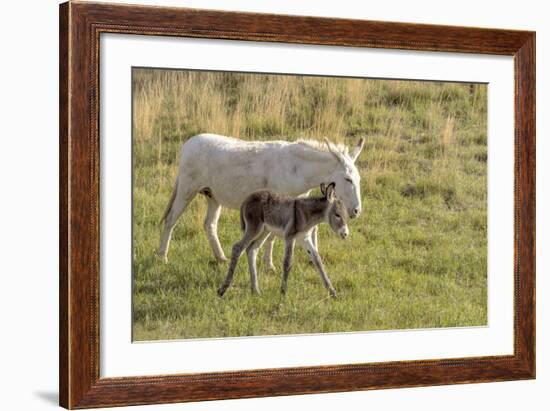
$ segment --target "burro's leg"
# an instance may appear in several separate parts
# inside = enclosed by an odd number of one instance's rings
[[[294,236],[289,238],[285,238],[285,247],[283,267],[283,273],[281,285],[281,293],[286,295],[287,289],[287,285],[288,277],[291,267],[292,260],[295,242]]]
[[[276,267],[274,266],[272,257],[273,251],[273,247],[275,239],[275,235],[271,234],[270,234],[267,240],[267,242],[264,253],[264,264],[267,270],[274,271],[276,270]]]
[[[222,208],[218,201],[213,197],[211,193],[207,193],[205,196],[207,200],[207,205],[208,205],[206,217],[204,223],[204,228],[206,232],[210,245],[216,258],[220,262],[224,262],[228,260],[225,256],[222,248],[219,241],[217,233],[217,226],[220,215],[221,209]]]
[[[310,235],[304,237],[302,241],[304,246],[309,252],[314,264],[317,268],[319,272],[324,285],[329,292],[331,297],[336,297],[336,292],[325,270],[320,256],[316,248]]]
[[[197,193],[196,191],[184,188],[179,185],[177,185],[173,196],[165,217],[163,230],[160,241],[159,249],[157,253],[166,263],[169,245],[172,233],[177,221],[188,205],[193,199]]]
[[[243,252],[263,231],[263,225],[260,223],[255,223],[257,224],[247,222],[244,235],[242,239],[233,245],[230,263],[226,277],[225,281],[222,285],[218,290],[218,294],[221,298],[224,294],[227,289],[231,284],[236,266],[239,258]]]
[[[266,239],[269,235],[269,231],[265,230],[247,247],[247,253],[251,284],[251,291],[254,293],[259,294],[260,292],[258,283],[256,261],[257,255],[259,250]]]

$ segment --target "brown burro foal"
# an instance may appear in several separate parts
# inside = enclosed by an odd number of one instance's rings
[[[219,296],[223,296],[227,289],[231,284],[238,259],[246,248],[248,259],[252,292],[259,293],[256,265],[256,258],[259,250],[270,232],[284,239],[285,245],[281,293],[285,294],[287,290],[287,282],[293,254],[295,242],[301,243],[311,256],[331,297],[336,297],[336,292],[327,275],[316,247],[312,240],[311,233],[314,227],[325,221],[329,223],[333,231],[345,239],[349,233],[347,225],[348,213],[343,203],[334,193],[335,183],[331,182],[328,186],[321,184],[321,191],[323,196],[316,198],[295,198],[279,195],[269,191],[259,191],[252,194],[241,204],[240,213],[241,227],[244,232],[244,237],[233,246],[230,264],[225,281],[218,291]]]

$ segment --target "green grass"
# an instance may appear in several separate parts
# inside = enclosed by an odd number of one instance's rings
[[[211,73],[134,69],[134,193],[133,328],[135,340],[144,340],[355,331],[486,325],[487,319],[486,89],[484,85]],[[183,215],[174,231],[167,265],[155,256],[160,234],[159,221],[169,199],[177,171],[179,149],[185,140],[198,132],[210,132],[254,140],[328,137],[335,141],[354,144],[360,136],[366,136],[366,145],[357,163],[362,177],[363,215],[350,222],[351,238],[345,241],[336,237],[325,224],[319,228],[320,252],[339,299],[329,300],[320,278],[302,250],[297,248],[286,297],[279,294],[282,242],[275,242],[274,259],[278,273],[267,272],[258,258],[261,296],[251,295],[246,257],[240,258],[233,285],[221,300],[215,293],[225,276],[227,265],[215,262],[202,227],[207,204],[199,195]],[[241,236],[237,211],[224,209],[219,224],[219,237],[226,254]]]

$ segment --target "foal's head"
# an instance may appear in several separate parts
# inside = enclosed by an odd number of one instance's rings
[[[349,235],[349,230],[347,224],[348,217],[348,212],[346,207],[341,199],[335,195],[335,183],[333,182],[326,186],[321,183],[321,193],[325,196],[325,200],[329,203],[327,217],[330,226],[334,232],[344,239]]]

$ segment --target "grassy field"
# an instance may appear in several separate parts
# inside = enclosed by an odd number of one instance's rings
[[[485,85],[426,82],[326,78],[133,69],[133,162],[134,172],[133,211],[134,249],[133,328],[135,340],[144,340],[445,327],[485,325],[487,321],[487,173],[487,98]],[[360,136],[367,139],[358,163],[362,178],[363,215],[350,222],[351,238],[345,242],[336,237],[325,224],[320,227],[320,253],[340,298],[330,301],[318,275],[302,250],[297,248],[286,297],[279,295],[280,272],[268,273],[259,258],[260,297],[250,293],[246,258],[241,257],[232,287],[221,300],[215,292],[225,276],[227,264],[216,264],[202,227],[207,201],[199,195],[185,212],[174,231],[167,265],[155,256],[160,234],[159,221],[168,201],[178,169],[178,153],[183,141],[200,132],[230,135],[247,140],[288,140],[329,137],[333,141],[354,145]],[[233,243],[241,237],[237,211],[223,209],[218,234],[227,256]],[[282,263],[282,242],[275,242],[274,261],[280,271]]]

